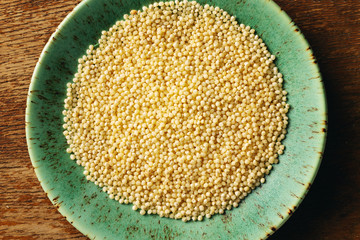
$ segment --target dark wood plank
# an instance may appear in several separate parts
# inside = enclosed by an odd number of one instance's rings
[[[276,2],[285,10],[300,28],[313,48],[322,72],[327,93],[329,110],[329,126],[327,146],[319,173],[307,197],[287,223],[270,238],[272,239],[292,239],[296,240],[309,239],[360,239],[360,158],[359,138],[360,108],[360,2],[356,0],[299,0],[295,1],[277,0]],[[26,104],[27,91],[32,73],[41,51],[51,34],[62,20],[80,1],[32,0],[1,0],[0,6],[0,156],[0,239],[87,239],[68,223],[52,205],[41,188],[32,168],[27,151],[24,127],[24,115]]]

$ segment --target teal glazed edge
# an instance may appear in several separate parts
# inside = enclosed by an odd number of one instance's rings
[[[32,149],[34,142],[32,141],[33,135],[32,129],[33,127],[30,119],[31,113],[31,109],[36,106],[31,102],[35,95],[32,92],[37,79],[37,76],[41,70],[41,61],[45,56],[48,52],[51,47],[51,45],[56,38],[60,36],[62,28],[76,15],[77,11],[86,7],[88,1],[95,1],[93,0],[84,0],[74,7],[74,8],[64,19],[59,25],[49,39],[41,53],[38,62],[36,63],[29,87],[28,95],[26,104],[25,117],[25,126],[26,140],[28,148],[29,155],[36,175],[42,187],[50,201],[65,218],[65,219],[84,235],[92,239],[96,238],[92,231],[87,231],[87,229],[76,221],[76,219],[72,219],[71,215],[67,209],[57,202],[57,196],[54,195],[53,190],[50,186],[45,183],[45,179],[41,171],[38,170],[39,166],[38,162],[38,158],[36,154]]]
[[[68,14],[66,18],[61,23],[52,35],[41,53],[39,61],[36,65],[31,81],[28,94],[25,119],[26,123],[26,138],[30,157],[36,174],[40,182],[42,187],[47,194],[52,203],[57,207],[59,212],[76,228],[85,235],[92,239],[105,237],[104,233],[100,231],[102,230],[89,228],[88,224],[84,224],[72,214],[70,209],[62,204],[60,204],[52,186],[46,182],[46,174],[41,169],[41,159],[38,158],[40,154],[33,149],[37,143],[33,140],[37,137],[33,129],[37,124],[32,122],[32,117],[31,112],[37,106],[31,102],[35,97],[32,91],[36,90],[35,87],[39,74],[42,70],[43,66],[41,64],[42,60],[46,57],[47,52],[51,49],[54,39],[61,37],[62,30],[72,18],[76,16],[77,12],[87,7],[91,3],[96,1],[94,0],[85,0],[76,6],[72,12]],[[300,198],[293,198],[292,209],[289,208],[289,212],[281,213],[284,217],[277,220],[272,222],[274,227],[264,231],[259,235],[260,239],[265,239],[285,223],[295,209],[301,202],[308,191],[311,184],[314,180],[320,165],[323,151],[325,146],[326,134],[327,127],[325,123],[323,127],[324,131],[319,133],[317,149],[320,154],[319,159],[313,167],[313,171],[311,176],[308,180],[309,185],[302,188],[302,193]],[[315,62],[312,66],[314,73],[319,80],[318,87],[322,89],[322,93],[317,104],[322,115],[322,119],[326,124],[327,118],[327,108],[324,87],[321,79],[321,75],[317,64]],[[259,0],[265,4],[270,4],[270,6],[281,12],[281,16],[288,22],[292,22],[289,16],[274,2],[267,0]],[[308,43],[299,30],[297,33],[304,45],[308,47],[308,55],[314,59],[313,55]],[[292,25],[293,30],[298,29],[293,23]],[[257,188],[256,192],[262,190]],[[207,1],[211,4],[214,1]],[[150,1],[145,1],[144,5]],[[256,29],[255,25],[250,27],[252,27]],[[136,4],[140,5],[140,1]]]
[[[300,198],[296,198],[293,204],[293,208],[288,210],[290,211],[277,223],[275,228],[271,228],[269,233],[261,239],[266,239],[286,223],[286,222],[296,210],[302,202],[306,196],[310,189],[316,177],[320,167],[322,161],[325,148],[328,128],[328,114],[327,116],[328,108],[326,98],[326,93],[321,73],[315,56],[309,43],[299,28],[285,11],[278,5],[272,0],[265,0],[280,12],[285,19],[292,24],[293,30],[299,35],[298,37],[303,41],[305,46],[307,46],[307,50],[313,61],[312,67],[313,67],[319,81],[318,84],[321,86],[319,86],[322,90],[320,101],[318,104],[322,111],[323,117],[322,121],[324,122],[321,134],[323,135],[320,139],[318,150],[320,156],[319,159],[314,167],[314,170],[312,175],[308,182],[307,187],[304,187]]]

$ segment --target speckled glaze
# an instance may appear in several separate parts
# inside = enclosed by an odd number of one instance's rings
[[[280,157],[280,162],[267,178],[267,182],[259,187],[242,202],[238,208],[228,212],[224,215],[217,215],[202,222],[185,222],[154,216],[142,216],[131,209],[131,205],[122,205],[111,199],[94,184],[85,180],[81,167],[71,160],[66,152],[67,145],[62,133],[62,119],[63,101],[66,95],[66,83],[70,81],[77,69],[77,59],[84,54],[89,44],[95,44],[100,36],[102,30],[107,29],[132,9],[138,9],[152,2],[148,0],[85,0],[62,22],[45,47],[35,69],[29,90],[26,113],[26,133],[29,152],[36,173],[43,188],[52,202],[70,223],[91,239],[248,239],[265,239],[283,224],[294,211],[306,194],[317,172],[321,159],[324,146],[326,129],[326,106],[324,90],[319,70],[311,50],[303,36],[291,20],[274,2],[267,0],[237,0],[230,1],[216,0],[210,1],[200,0],[199,3],[219,6],[235,16],[241,22],[254,28],[263,39],[272,53],[277,56],[277,64],[285,79],[285,88],[289,93],[288,97],[290,105],[288,134],[284,142],[286,149],[285,154]]]

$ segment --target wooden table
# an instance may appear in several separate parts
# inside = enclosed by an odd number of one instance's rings
[[[299,208],[285,225],[270,238],[300,240],[324,239],[347,240],[360,239],[360,142],[360,0],[275,0],[285,10],[300,28],[313,48],[322,72],[327,93],[329,112],[329,122],[328,139],[323,162],[318,175],[308,195]],[[25,137],[24,120],[27,93],[32,73],[41,51],[51,34],[62,20],[80,1],[76,0],[0,0],[0,239],[87,239],[62,217],[46,196],[35,175],[28,155]]]

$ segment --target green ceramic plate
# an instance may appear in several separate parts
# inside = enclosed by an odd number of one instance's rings
[[[122,205],[111,199],[94,184],[86,181],[82,173],[82,168],[71,161],[66,151],[67,145],[62,133],[62,119],[63,101],[66,95],[66,83],[70,81],[77,69],[77,59],[84,54],[88,46],[96,43],[101,34],[101,30],[107,29],[132,9],[139,9],[144,5],[150,4],[152,0],[85,0],[75,8],[60,25],[45,47],[33,75],[28,95],[26,114],[26,130],[29,153],[38,178],[51,201],[70,223],[90,238],[103,239],[265,239],[283,224],[303,199],[315,176],[320,163],[325,140],[326,124],[326,106],[324,90],[319,70],[308,44],[298,29],[287,15],[274,2],[267,0],[199,0],[203,4],[216,5],[234,15],[241,22],[254,28],[263,39],[272,53],[277,56],[277,64],[286,82],[284,86],[288,93],[289,102],[292,108],[289,114],[288,136],[284,142],[286,148],[285,154],[280,157],[280,164],[275,166],[264,185],[258,188],[243,201],[238,208],[228,212],[224,215],[217,215],[202,222],[187,222],[163,218],[153,215],[144,217],[132,210],[130,205]]]

